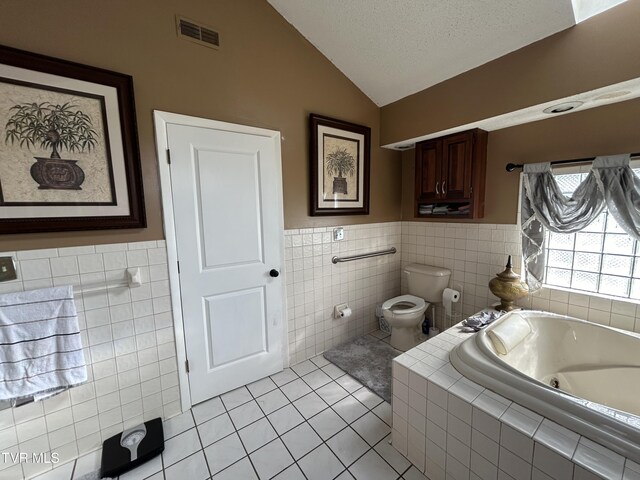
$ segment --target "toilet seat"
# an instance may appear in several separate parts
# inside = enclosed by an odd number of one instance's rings
[[[414,314],[420,311],[424,311],[427,304],[424,299],[413,295],[402,295],[388,300],[382,304],[382,310],[391,310],[394,315],[405,315]],[[405,304],[409,304],[409,308],[403,308],[393,309],[397,304],[399,308],[403,303]]]

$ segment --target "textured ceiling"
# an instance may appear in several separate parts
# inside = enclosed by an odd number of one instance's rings
[[[424,89],[574,25],[575,21],[571,0],[268,0],[279,13],[328,58],[375,103],[382,106]]]

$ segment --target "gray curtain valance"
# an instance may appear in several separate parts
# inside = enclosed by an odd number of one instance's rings
[[[559,233],[572,233],[583,229],[593,221],[606,207],[621,228],[636,240],[640,240],[640,180],[629,167],[630,154],[613,156],[597,157],[594,161],[590,172],[570,198],[563,195],[553,176],[550,163],[524,164],[521,198],[521,224],[523,257],[525,265],[525,278],[531,290],[537,290],[541,285],[544,277],[545,255],[543,246],[545,235],[545,229]]]

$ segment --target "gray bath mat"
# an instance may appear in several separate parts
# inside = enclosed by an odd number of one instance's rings
[[[328,350],[323,355],[327,360],[335,364],[386,401],[391,403],[392,359],[402,353],[388,344],[369,335],[365,335]]]

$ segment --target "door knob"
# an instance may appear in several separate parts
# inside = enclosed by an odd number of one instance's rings
[[[275,278],[279,276],[279,271],[275,269],[271,269],[269,273],[270,276]]]

